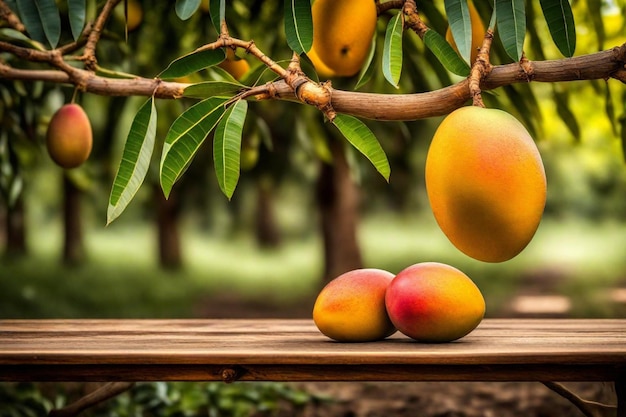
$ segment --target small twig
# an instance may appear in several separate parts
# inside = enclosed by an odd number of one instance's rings
[[[4,1],[0,1],[0,18],[8,23],[10,27],[22,33],[26,32],[25,27],[19,18],[8,6]]]
[[[616,408],[617,407],[597,402],[585,400],[561,384],[556,382],[547,381],[543,381],[542,384],[571,402],[575,406],[587,417],[606,417],[614,415]]]
[[[394,9],[402,9],[405,2],[404,0],[392,0],[382,3],[376,0],[377,15],[379,15],[383,14],[388,11]]]
[[[494,34],[493,29],[489,28],[486,33],[475,62],[472,65],[469,78],[469,84],[470,94],[474,106],[485,107],[482,99],[481,84],[482,82],[491,71],[492,68],[489,56]]]
[[[103,385],[94,391],[86,395],[68,406],[50,411],[49,417],[71,417],[76,416],[83,411],[102,402],[114,397],[130,389],[134,386],[134,382],[111,382]]]
[[[97,60],[95,53],[96,46],[100,39],[101,34],[106,23],[111,15],[114,8],[121,0],[107,0],[103,8],[97,18],[89,34],[83,53],[83,60],[85,64],[85,68],[90,71],[94,71],[97,65]]]
[[[427,31],[431,29],[424,23],[420,16],[418,11],[417,6],[414,0],[405,0],[402,10],[404,14],[404,27],[414,31],[421,39],[423,39]]]

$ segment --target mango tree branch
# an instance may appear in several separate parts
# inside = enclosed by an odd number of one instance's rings
[[[26,32],[25,27],[18,17],[8,6],[4,1],[0,1],[0,20],[4,21],[12,28],[22,33]]]
[[[86,69],[95,70],[97,64],[97,60],[95,54],[96,46],[100,39],[101,34],[104,27],[115,7],[122,0],[107,0],[107,1],[97,18],[89,35],[83,53],[83,58]]]
[[[468,78],[453,85],[429,92],[409,94],[387,94],[367,93],[339,90],[329,87],[332,108],[337,112],[351,114],[357,117],[381,120],[413,120],[448,114],[471,99]],[[523,68],[517,63],[493,66],[490,72],[481,80],[480,87],[483,91],[521,82],[565,82],[581,80],[608,79],[613,78],[623,83],[626,79],[626,43],[618,47],[596,53],[570,58],[542,61],[528,61]],[[150,96],[154,93],[157,98],[170,99],[180,98],[188,84],[139,77],[132,79],[116,79],[99,76],[85,70],[73,68],[73,76],[63,71],[53,70],[28,70],[14,68],[4,63],[0,63],[0,77],[15,80],[37,80],[60,84],[77,85],[77,79],[83,79],[82,89],[86,92],[110,96]],[[256,87],[249,91],[261,99],[298,100],[293,90],[283,79],[273,83]]]

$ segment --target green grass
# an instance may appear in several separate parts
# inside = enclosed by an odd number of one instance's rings
[[[228,294],[253,301],[288,303],[314,296],[322,270],[321,245],[317,236],[289,240],[277,250],[260,250],[246,234],[226,238],[185,230],[183,248],[185,267],[182,271],[168,272],[157,267],[152,228],[92,228],[87,237],[89,261],[83,266],[71,268],[60,266],[58,259],[60,237],[54,228],[40,230],[32,242],[32,254],[27,259],[0,262],[0,318],[93,317],[193,317],[200,314],[202,303],[219,294]],[[448,263],[467,273],[483,291],[488,305],[488,314],[498,314],[518,291],[523,276],[540,276],[555,272],[563,276],[556,289],[574,300],[574,315],[591,316],[609,316],[615,312],[602,297],[609,286],[626,283],[626,225],[621,223],[582,223],[572,220],[562,221],[544,220],[530,246],[513,260],[498,264],[489,264],[473,260],[456,250],[443,235],[431,217],[376,216],[365,219],[359,233],[366,265],[396,272],[416,262],[435,261]]]

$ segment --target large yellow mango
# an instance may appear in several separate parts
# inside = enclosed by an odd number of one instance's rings
[[[315,64],[318,71],[322,70],[335,76],[352,76],[358,73],[367,58],[376,26],[377,14],[375,2],[371,0],[315,0],[312,7],[313,37],[312,55],[320,61],[323,65]]]
[[[427,155],[425,178],[428,197],[435,217],[442,231],[459,250],[476,259],[488,262],[501,262],[512,258],[524,249],[533,237],[540,222],[545,204],[547,190],[545,173],[539,152],[532,138],[524,127],[516,118],[501,110],[471,106],[457,109],[445,118],[435,133]]]

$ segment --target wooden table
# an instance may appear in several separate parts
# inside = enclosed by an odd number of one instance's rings
[[[237,380],[260,381],[530,381],[615,381],[618,397],[618,416],[626,416],[626,319],[485,319],[477,329],[469,335],[453,343],[431,344],[417,343],[398,333],[386,340],[372,343],[336,343],[319,333],[311,320],[291,319],[218,320],[193,319],[189,320],[0,320],[0,381],[165,381],[174,380],[197,381],[221,380],[228,382]]]

